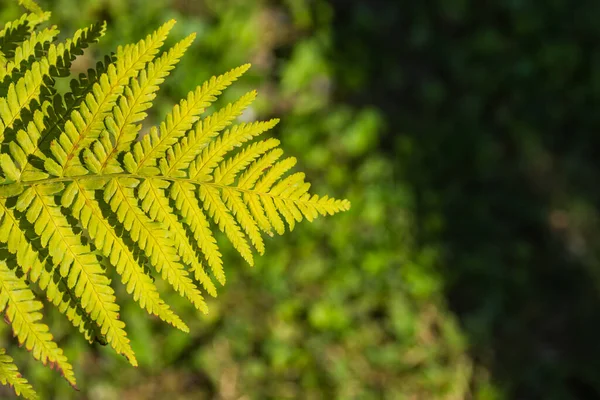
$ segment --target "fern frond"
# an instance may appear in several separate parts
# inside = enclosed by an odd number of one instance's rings
[[[189,300],[197,309],[206,313],[208,310],[202,296],[179,261],[179,257],[172,241],[166,230],[148,218],[138,205],[131,186],[135,186],[138,182],[127,181],[116,179],[112,179],[104,190],[104,199],[108,203],[118,219],[130,233],[133,240],[137,242],[141,249],[145,251],[150,262],[168,283],[181,295]]]
[[[275,139],[269,139],[264,141],[258,142],[248,147],[233,157],[220,163],[214,174],[214,182],[219,185],[228,186],[234,182],[236,175],[255,159],[279,145],[279,141]],[[265,227],[265,231],[270,232],[268,220],[265,222],[266,217],[260,214],[261,221],[255,221],[252,216],[242,197],[242,193],[226,188],[223,191],[223,199],[231,213],[235,216],[238,222],[243,228],[260,255],[264,253],[264,243],[260,235],[259,226]]]
[[[280,144],[279,140],[271,138],[260,142],[255,143],[241,151],[233,157],[221,162],[215,170],[214,175],[214,182],[218,184],[227,185],[231,185],[234,181],[238,173],[243,170],[253,161],[272,149],[277,147]]]
[[[87,231],[95,246],[109,261],[115,268],[127,290],[142,307],[146,309],[148,313],[156,315],[164,321],[185,332],[189,332],[189,328],[183,322],[160,297],[157,289],[138,261],[138,257],[133,253],[123,239],[116,231],[105,216],[100,206],[95,199],[93,190],[85,189],[81,182],[75,181],[65,190],[62,196],[62,206],[70,209],[71,213]]]
[[[178,43],[165,53],[155,62],[150,62],[145,70],[141,71],[139,78],[132,80],[130,86],[126,88],[125,95],[120,98],[118,105],[114,108],[112,117],[105,119],[106,133],[110,135],[110,141],[105,141],[108,145],[100,143],[96,145],[105,147],[101,150],[105,153],[104,159],[100,160],[101,164],[99,171],[104,172],[108,169],[116,172],[119,168],[116,158],[117,154],[129,148],[132,142],[136,139],[141,126],[136,123],[146,118],[146,111],[151,105],[159,86],[185,53],[195,38],[195,34],[191,34],[185,39]]]
[[[210,278],[206,273],[200,261],[198,260],[195,248],[190,243],[186,234],[185,229],[178,219],[174,211],[169,204],[169,200],[164,191],[169,186],[169,182],[156,179],[148,179],[141,183],[137,193],[141,202],[142,209],[149,215],[151,219],[162,223],[166,229],[170,232],[173,242],[178,254],[182,261],[190,266],[196,279],[201,282],[206,291],[213,296],[216,296],[216,289]]]
[[[65,44],[51,45],[47,51],[47,55],[40,60],[33,63],[23,76],[15,82],[10,84],[6,97],[0,98],[0,139],[4,140],[4,132],[7,128],[11,128],[15,122],[33,101],[39,100],[45,78],[51,75],[60,76],[67,73],[72,59],[92,42],[96,41],[103,33],[104,29],[92,24],[91,27],[77,31],[72,40],[68,40]]]
[[[132,46],[127,46],[118,49],[116,65],[110,64],[107,72],[101,76],[98,83],[94,84],[91,92],[86,95],[86,99],[79,110],[72,111],[70,120],[66,122],[64,130],[57,139],[53,141],[50,148],[55,159],[47,159],[46,168],[55,176],[74,176],[87,173],[77,156],[81,150],[87,147],[98,137],[104,126],[103,120],[109,113],[131,78],[136,76],[145,65],[152,60],[164,42],[175,21],[171,20],[165,24],[152,35]]]
[[[126,154],[131,173],[142,171],[146,168],[152,171],[160,157],[164,156],[167,150],[176,143],[178,139],[186,133],[199,118],[199,117],[224,89],[230,85],[248,70],[250,65],[246,64],[217,77],[212,78],[188,94],[187,99],[181,100],[180,105],[175,105],[172,111],[161,124],[159,128],[153,127],[148,135],[144,136],[143,140],[134,145],[132,151]]]
[[[173,199],[177,209],[183,218],[185,224],[189,227],[198,246],[201,250],[206,259],[211,270],[217,280],[223,285],[225,284],[225,276],[223,268],[222,256],[210,227],[208,220],[198,202],[196,194],[196,188],[193,184],[186,182],[174,181],[171,186],[170,197]]]
[[[55,25],[40,31],[34,31],[31,36],[17,47],[14,52],[15,54],[13,59],[7,61],[4,65],[0,67],[0,82],[4,81],[7,75],[12,75],[13,71],[18,71],[21,67],[21,63],[27,61],[32,57],[34,57],[37,51],[41,52],[45,47],[46,45],[51,43],[59,32]],[[15,76],[11,76],[11,80],[15,80]]]
[[[25,378],[21,376],[16,365],[14,363],[12,357],[9,356],[4,348],[0,348],[0,383],[11,386],[17,395],[22,397],[27,400],[37,400],[38,397],[33,388]]]
[[[29,11],[38,15],[43,14],[43,11],[39,6],[34,0],[18,0],[19,4],[21,5]]]
[[[249,124],[244,123],[233,127],[216,140],[210,143],[190,166],[188,172],[191,179],[199,181],[207,181],[211,179],[210,175],[214,169],[223,158],[224,155],[233,149],[261,134],[275,126],[279,121],[277,118],[272,120],[263,122],[256,122]]]
[[[0,120],[1,122],[0,137],[4,138],[4,132],[6,128],[11,128],[16,119],[19,118],[24,109],[29,106],[30,102],[36,100],[39,96],[44,77],[49,74],[50,66],[47,60],[44,59],[40,62],[35,62],[22,78],[9,86],[7,96],[0,98]]]
[[[44,270],[41,275],[39,280],[38,285],[45,293],[47,300],[55,306],[61,314],[65,315],[67,319],[84,337],[90,344],[96,342],[106,344],[106,337],[102,335],[98,326],[91,318],[91,317],[81,305],[79,299],[69,287],[65,279],[61,277],[54,268],[49,272]]]
[[[284,158],[277,139],[254,140],[277,124],[278,119],[230,126],[257,97],[254,90],[201,120],[201,116],[220,94],[249,68],[248,64],[208,80],[175,105],[165,120],[136,142],[141,125],[163,81],[191,45],[195,35],[191,35],[156,57],[175,21],[170,21],[136,44],[123,46],[93,69],[71,81],[71,90],[63,96],[56,91],[54,78],[67,76],[74,57],[104,34],[105,24],[96,24],[76,32],[72,39],[55,45],[56,28],[35,29],[48,14],[29,14],[7,25],[0,33],[0,204],[0,306],[19,341],[32,351],[35,358],[59,368],[71,384],[76,384],[72,369],[41,319],[42,306],[33,293],[38,293],[56,308],[91,342],[105,343],[137,365],[108,274],[113,267],[127,291],[143,310],[186,332],[190,329],[160,297],[151,269],[203,313],[208,311],[201,289],[216,297],[216,288],[211,275],[222,285],[226,282],[221,252],[214,233],[218,228],[250,265],[254,263],[254,249],[261,255],[266,249],[261,233],[292,231],[298,222],[349,209],[350,202],[309,194],[310,185],[301,172],[286,175],[296,162],[295,157]],[[31,398],[35,396],[30,386],[18,376],[11,359],[0,352],[0,381],[13,385],[18,393]],[[31,0],[21,0],[37,11]]]
[[[34,358],[39,360],[45,365],[49,362],[51,367],[56,367],[70,384],[76,386],[75,378],[72,368],[62,350],[56,344],[47,326],[39,322],[43,316],[40,311],[43,307],[42,303],[35,300],[35,296],[23,279],[16,276],[13,270],[9,269],[5,261],[0,261],[0,310],[4,311],[6,317],[11,324],[14,334],[22,345],[32,352]]]
[[[17,209],[26,213],[27,220],[34,225],[35,232],[39,235],[43,246],[47,247],[54,265],[58,267],[61,276],[67,279],[68,286],[74,288],[76,296],[81,298],[81,305],[100,326],[102,335],[106,336],[110,345],[119,353],[123,354],[133,365],[138,365],[124,330],[125,324],[119,320],[119,307],[116,303],[114,293],[104,272],[101,265],[88,246],[82,243],[79,236],[75,234],[67,219],[56,204],[53,197],[59,188],[55,185],[43,187],[34,186],[22,193],[17,202]],[[61,191],[63,185],[59,183]]]
[[[256,222],[245,203],[241,193],[231,189],[225,188],[222,195],[224,202],[231,213],[250,239],[253,245],[260,255],[264,254],[265,248],[264,242],[260,233],[258,222]]]
[[[17,143],[11,142],[11,146],[17,145],[21,147],[20,152],[27,158],[22,161],[18,160],[23,181],[31,181],[49,175],[43,171],[43,164],[35,167],[31,164],[32,159],[45,160],[47,148],[45,146],[49,139],[57,136],[62,126],[72,111],[77,110],[86,95],[100,79],[113,61],[112,57],[107,56],[103,62],[98,62],[95,70],[89,70],[87,75],[81,74],[79,79],[72,79],[70,85],[71,91],[62,96],[56,94],[51,102],[46,100],[40,108],[43,112],[35,111],[31,119],[35,122],[35,127],[28,123],[25,136],[29,134],[29,138],[18,136],[22,133],[17,134]],[[15,148],[11,147],[11,156],[18,158],[14,153]],[[15,178],[16,182],[22,178]]]
[[[20,43],[27,39],[37,25],[49,19],[51,13],[37,13],[25,14],[17,20],[8,22],[0,32],[0,51],[5,57],[10,58],[14,56],[14,50],[18,47]]]
[[[100,334],[95,331],[95,327],[90,321],[85,311],[81,309],[79,303],[73,300],[67,286],[60,278],[56,278],[54,269],[47,270],[46,261],[33,246],[31,239],[27,237],[26,233],[19,223],[19,218],[14,214],[14,210],[6,206],[6,199],[0,199],[0,242],[6,244],[8,251],[16,256],[17,264],[21,266],[21,271],[34,283],[38,283],[40,288],[45,291],[49,301],[53,303],[84,336],[91,343]]]
[[[9,152],[0,155],[0,166],[4,172],[9,181],[16,182],[23,180],[27,181],[46,178],[50,175],[36,168],[31,168],[27,171],[25,170],[28,165],[30,156],[40,154],[37,144],[44,129],[45,119],[44,112],[40,110],[36,110],[33,114],[25,129],[20,129],[15,136],[14,140],[8,144]],[[48,103],[44,102],[42,110],[48,109]]]
[[[252,253],[250,248],[243,233],[234,219],[228,211],[222,200],[219,192],[217,188],[206,186],[199,186],[199,193],[200,199],[203,203],[205,209],[213,220],[227,236],[235,248],[250,265],[254,264]]]
[[[194,159],[208,143],[236,118],[256,99],[257,91],[251,91],[243,96],[233,104],[229,104],[215,113],[197,122],[193,130],[191,130],[176,143],[172,148],[168,148],[166,155],[159,160],[159,166],[162,174],[166,176],[186,176],[185,170]]]

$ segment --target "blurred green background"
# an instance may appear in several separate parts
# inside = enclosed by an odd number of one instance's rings
[[[77,60],[73,70],[81,73],[118,45],[137,41],[170,17],[178,20],[169,44],[195,31],[198,39],[160,91],[150,122],[157,123],[172,105],[203,80],[246,62],[254,64],[250,72],[223,95],[225,103],[256,87],[260,95],[249,116],[262,119],[278,116],[283,120],[274,133],[288,154],[297,156],[315,192],[349,198],[352,211],[298,226],[291,234],[267,240],[267,252],[251,269],[224,244],[228,283],[210,303],[210,315],[201,316],[176,295],[166,298],[192,328],[188,336],[150,318],[117,287],[123,312],[140,365],[136,370],[103,346],[88,346],[60,316],[51,315],[50,327],[76,368],[80,392],[75,392],[53,372],[34,363],[25,350],[8,348],[24,374],[47,399],[285,399],[600,399],[600,185],[600,134],[600,2],[556,0],[434,0],[422,2],[403,0],[149,0],[40,0],[66,36],[92,21],[107,20],[108,32],[100,44]],[[20,15],[20,10],[9,0],[0,0],[2,22]],[[0,345],[15,346],[7,325],[1,325]],[[3,387],[0,396],[12,396]]]

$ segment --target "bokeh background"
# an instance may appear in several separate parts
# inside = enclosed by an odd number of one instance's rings
[[[252,111],[251,118],[283,118],[274,133],[288,154],[297,156],[315,191],[351,199],[352,211],[298,226],[291,234],[267,240],[267,252],[251,269],[224,244],[228,283],[210,303],[210,315],[201,316],[176,295],[167,298],[191,328],[189,336],[150,319],[118,286],[123,312],[140,365],[136,370],[103,346],[88,346],[61,317],[50,313],[52,331],[76,368],[80,391],[75,392],[53,372],[34,363],[24,349],[8,348],[23,372],[47,399],[366,399],[600,399],[600,182],[600,2],[593,0],[434,0],[428,1],[388,0],[40,0],[66,36],[77,28],[98,20],[107,20],[109,29],[101,43],[78,59],[73,69],[80,73],[118,45],[137,41],[170,17],[178,20],[169,44],[195,31],[198,39],[161,90],[150,119],[154,124],[188,91],[207,78],[249,61],[253,70],[224,94],[224,103],[256,87],[260,96]],[[11,0],[0,0],[0,20],[5,21],[21,13]],[[0,324],[0,344],[15,347],[8,326]]]

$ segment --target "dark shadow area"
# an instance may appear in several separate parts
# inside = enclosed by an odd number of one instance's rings
[[[390,126],[380,145],[397,158],[396,176],[410,183],[418,200],[419,240],[439,243],[444,255],[439,267],[445,278],[447,300],[469,338],[474,359],[491,372],[494,383],[512,399],[600,399],[600,279],[600,226],[597,211],[600,205],[600,58],[597,47],[600,42],[600,3],[593,1],[423,1],[333,1],[335,12],[334,64],[340,66],[338,96],[361,105],[375,105],[385,111]]]

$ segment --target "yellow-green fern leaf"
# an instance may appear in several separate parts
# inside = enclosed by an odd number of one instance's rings
[[[311,194],[303,172],[287,174],[297,161],[293,157],[284,158],[277,139],[254,140],[277,124],[278,119],[230,126],[256,98],[255,90],[206,117],[200,117],[222,92],[249,68],[245,65],[208,80],[175,106],[167,118],[139,141],[135,140],[159,87],[193,41],[192,34],[155,59],[175,21],[169,21],[143,41],[120,47],[90,71],[71,81],[69,92],[60,95],[54,78],[68,76],[71,62],[88,45],[104,34],[105,24],[96,24],[79,31],[65,43],[53,44],[56,28],[40,29],[35,28],[48,14],[28,14],[0,31],[0,200],[0,305],[18,338],[42,361],[55,363],[73,384],[75,376],[59,348],[53,342],[47,327],[39,322],[42,308],[34,293],[64,314],[87,340],[109,345],[137,365],[109,276],[113,267],[129,294],[148,312],[184,331],[189,329],[161,298],[153,275],[158,275],[201,312],[208,312],[200,286],[214,297],[217,291],[209,273],[221,284],[225,283],[223,260],[215,236],[219,229],[248,263],[253,264],[255,249],[260,255],[266,251],[262,233],[291,231],[298,222],[349,209],[350,202]],[[11,360],[0,355],[0,381],[15,385],[22,395],[35,396],[30,388],[15,375]]]
[[[156,165],[157,160],[165,155],[167,150],[172,146],[191,128],[193,123],[197,121],[199,117],[224,89],[230,85],[249,69],[250,65],[246,64],[217,77],[212,78],[188,94],[187,98],[181,101],[179,105],[176,105],[159,128],[153,127],[149,134],[145,136],[141,142],[135,144],[132,151],[126,155],[131,172],[138,172],[148,168],[151,172]]]
[[[31,36],[16,48],[14,58],[4,64],[0,69],[0,82],[4,80],[7,76],[20,69],[21,63],[28,60],[35,55],[36,50],[43,49],[45,45],[51,43],[59,32],[55,25],[40,31],[33,32]]]
[[[16,260],[22,272],[34,283],[38,283],[40,288],[44,290],[49,301],[53,303],[84,336],[90,342],[94,341],[99,334],[85,312],[72,298],[71,293],[67,293],[68,289],[60,277],[56,277],[54,268],[46,269],[46,261],[39,253],[27,236],[25,230],[21,227],[19,222],[20,218],[15,215],[15,210],[6,206],[6,199],[0,199],[0,243],[6,243],[8,251],[16,256]]]
[[[231,215],[222,200],[218,189],[213,187],[201,185],[199,188],[199,196],[204,205],[205,210],[207,210],[208,214],[219,227],[227,236],[235,248],[250,265],[254,264],[252,253],[244,234],[235,220]]]
[[[62,313],[73,326],[79,330],[79,331],[90,344],[96,342],[103,344],[107,344],[105,336],[101,334],[100,328],[81,305],[79,299],[72,290],[68,286],[64,278],[60,277],[58,271],[54,270],[49,271],[43,270],[39,280],[38,285],[44,292],[48,301],[54,305],[60,313]]]
[[[22,180],[36,180],[33,176],[43,173],[43,166],[36,168],[30,164],[31,159],[37,158],[43,160],[47,158],[46,153],[48,149],[48,144],[50,140],[58,136],[65,122],[70,116],[73,111],[78,110],[85,97],[93,88],[108,69],[108,66],[114,62],[114,56],[106,56],[103,62],[97,62],[95,70],[89,70],[87,75],[81,74],[78,79],[72,79],[70,83],[71,90],[63,96],[56,93],[50,102],[47,98],[40,108],[43,112],[43,116],[46,121],[42,121],[42,123],[36,123],[38,131],[34,139],[30,139],[35,145],[27,154],[29,158],[25,163],[21,163],[21,171],[25,172]],[[34,120],[36,116],[34,113]]]
[[[10,58],[14,56],[14,50],[18,47],[20,43],[27,39],[37,25],[45,21],[50,17],[50,13],[42,13],[36,14],[38,13],[25,14],[15,21],[8,22],[0,32],[0,52],[5,55],[5,57]]]
[[[159,159],[159,166],[162,174],[166,176],[175,176],[179,177],[186,176],[185,170],[189,167],[189,165],[214,137],[218,135],[220,131],[229,125],[236,118],[256,99],[257,91],[251,91],[243,96],[233,104],[229,104],[215,113],[196,123],[195,127],[179,140],[173,147],[168,149],[165,157]]]
[[[223,156],[233,149],[261,134],[275,126],[279,121],[277,118],[272,120],[263,122],[256,122],[249,124],[244,123],[233,127],[208,145],[190,166],[188,172],[191,179],[199,181],[208,181],[212,179],[210,175],[223,159]]]
[[[216,169],[214,173],[214,183],[223,186],[230,186],[234,181],[238,173],[247,167],[251,162],[279,145],[279,141],[275,139],[270,139],[255,143],[227,160],[222,161]],[[270,226],[268,222],[264,222],[265,218],[263,217],[263,221],[256,221],[242,198],[242,192],[236,191],[230,188],[223,187],[223,199],[230,211],[251,240],[254,246],[260,254],[264,254],[264,243],[260,235],[259,226],[262,224],[268,232]]]
[[[184,223],[189,226],[194,238],[206,259],[208,264],[217,280],[223,285],[225,284],[225,275],[223,269],[223,265],[222,256],[210,227],[209,222],[198,202],[196,192],[196,186],[188,182],[184,182],[174,181],[171,186],[170,195],[183,218]]]
[[[57,139],[53,141],[50,147],[54,158],[46,160],[47,167],[54,176],[72,176],[81,175],[87,172],[77,156],[81,150],[88,147],[100,134],[104,127],[104,119],[109,113],[131,78],[137,76],[138,72],[144,68],[146,64],[152,60],[164,42],[175,21],[171,20],[165,24],[152,35],[132,46],[127,46],[118,49],[116,65],[109,65],[108,70],[93,87],[82,104],[80,110],[73,111],[70,120],[66,122],[64,130]]]
[[[106,132],[111,140],[95,145],[102,145],[105,156],[101,161],[100,172],[111,172],[118,171],[120,167],[116,159],[117,154],[130,148],[131,143],[136,139],[141,126],[136,123],[146,118],[146,111],[151,105],[159,86],[185,53],[195,38],[195,34],[191,34],[166,52],[157,60],[148,64],[145,70],[141,71],[138,79],[133,79],[129,87],[125,88],[125,93],[113,110],[113,114],[105,120]]]
[[[39,99],[46,77],[52,75],[60,75],[67,71],[74,54],[80,51],[103,34],[104,30],[96,24],[82,30],[78,30],[72,40],[68,40],[65,44],[54,45],[50,46],[45,57],[33,63],[29,69],[25,71],[24,75],[16,81],[10,84],[6,96],[0,98],[0,139],[4,139],[4,130],[12,127],[16,120],[20,119],[22,113],[29,108],[32,102]]]
[[[87,231],[95,246],[109,261],[115,268],[127,289],[128,293],[132,294],[136,301],[151,314],[157,315],[158,317],[185,332],[189,332],[189,328],[183,322],[160,297],[156,287],[124,240],[106,218],[103,214],[102,210],[94,197],[94,191],[85,188],[81,182],[75,181],[65,190],[62,196],[62,205],[69,208],[72,214],[82,225]]]
[[[213,296],[216,296],[216,289],[210,278],[206,273],[201,263],[198,259],[195,248],[191,245],[187,237],[185,229],[177,217],[174,211],[169,204],[169,200],[164,191],[170,185],[168,181],[153,179],[149,179],[142,182],[137,193],[141,201],[142,208],[152,219],[161,223],[171,234],[173,242],[178,254],[184,263],[189,265],[194,274],[195,278],[200,281],[207,292]]]
[[[264,254],[265,248],[264,242],[260,233],[258,224],[255,220],[245,203],[242,197],[242,193],[236,191],[225,187],[222,194],[223,200],[230,212],[236,219],[238,223],[244,230],[259,254]]]
[[[43,304],[36,300],[35,296],[23,279],[18,277],[7,265],[5,261],[0,261],[0,308],[4,313],[20,343],[32,352],[33,356],[45,365],[49,363],[51,367],[56,367],[70,384],[75,386],[76,382],[72,368],[62,350],[56,344],[47,326],[39,322],[42,316]]]
[[[269,152],[251,164],[239,178],[237,186],[242,190],[251,189],[264,171],[272,167],[283,154],[282,150],[278,148]],[[254,217],[257,224],[263,231],[271,236],[273,235],[271,223],[267,217],[258,196],[251,196],[248,192],[244,192],[243,195],[244,200]],[[289,158],[290,169],[296,162],[295,158]]]
[[[189,300],[199,311],[208,312],[204,299],[180,262],[179,257],[173,243],[166,230],[148,218],[139,206],[132,187],[137,185],[137,181],[128,180],[112,179],[105,189],[104,194],[105,201],[109,204],[118,219],[130,233],[132,239],[138,243],[141,249],[145,251],[151,263],[169,284],[181,295]]]
[[[43,11],[39,6],[34,0],[18,0],[19,4],[21,5],[29,11],[38,15],[44,14],[43,13]]]
[[[119,318],[119,307],[115,301],[114,293],[100,263],[87,245],[82,244],[81,237],[74,233],[72,228],[68,221],[54,201],[53,195],[62,189],[62,185],[56,185],[48,186],[33,186],[21,194],[17,203],[17,208],[22,211],[26,211],[26,218],[34,227],[35,231],[40,237],[42,245],[47,247],[54,264],[59,267],[60,276],[67,279],[68,287],[73,288],[76,296],[80,298],[83,307],[100,326],[102,335],[106,336],[109,343],[117,352],[122,354],[134,365],[138,365],[124,330],[125,325]]]
[[[4,348],[0,348],[0,383],[11,386],[17,395],[22,397],[27,400],[37,400],[38,397],[34,390],[27,380],[20,374],[17,367],[14,363],[12,357],[9,356]]]

